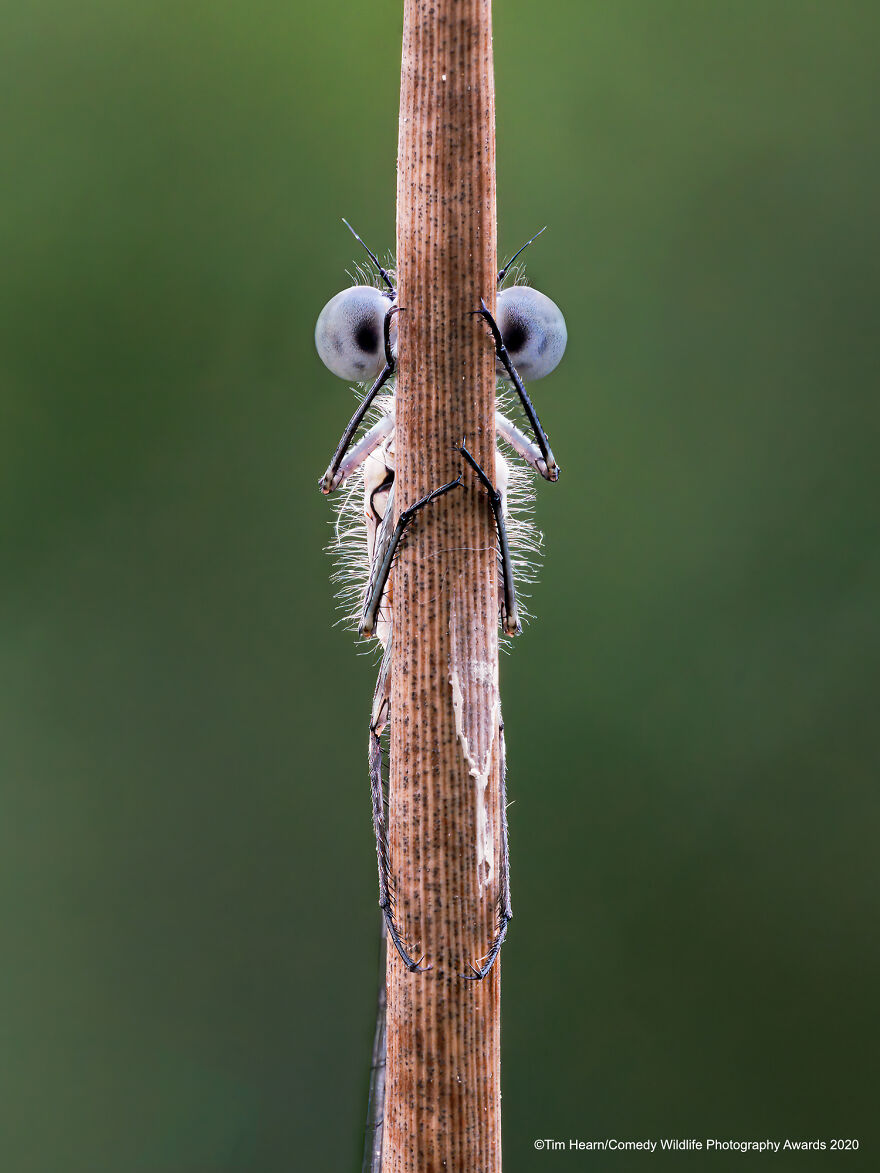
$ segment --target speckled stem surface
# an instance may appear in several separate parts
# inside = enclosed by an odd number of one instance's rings
[[[412,525],[393,572],[393,649],[390,802],[391,855],[399,921],[413,955],[433,967],[426,973],[409,973],[391,948],[388,965],[388,1041],[383,1173],[497,1173],[501,1168],[500,1099],[500,963],[483,982],[464,980],[469,963],[487,952],[495,931],[500,837],[498,755],[498,603],[495,535],[487,496],[468,469],[462,486],[423,509]],[[396,506],[398,511],[459,474],[464,466],[455,447],[462,439],[494,478],[494,353],[483,322],[472,314],[483,297],[494,310],[496,271],[495,113],[490,0],[404,0],[397,200],[397,255],[400,314],[399,366],[396,395]]]

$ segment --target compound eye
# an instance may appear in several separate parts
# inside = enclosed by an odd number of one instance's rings
[[[562,312],[551,299],[530,286],[512,286],[498,292],[496,319],[503,340],[512,362],[523,380],[539,379],[550,373],[560,363],[567,341],[567,330]],[[500,377],[507,377],[503,366],[499,363],[496,368]]]
[[[359,285],[347,289],[334,296],[324,307],[319,316],[315,330],[315,342],[318,355],[331,372],[342,378],[352,381],[368,381],[376,377],[385,365],[384,338],[384,320],[391,303],[382,291],[372,286]]]

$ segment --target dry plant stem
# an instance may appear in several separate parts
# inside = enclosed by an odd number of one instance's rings
[[[472,471],[465,470],[464,485],[422,510],[411,527],[394,570],[390,809],[391,854],[400,923],[412,953],[433,967],[426,973],[408,973],[394,950],[388,950],[388,1039],[383,1173],[500,1172],[500,965],[483,982],[464,980],[469,962],[486,953],[495,934],[500,842],[497,661],[498,619],[496,540],[489,502]],[[464,465],[454,446],[463,441],[494,480],[494,353],[482,320],[472,315],[483,297],[494,310],[496,273],[495,124],[490,0],[405,0],[398,161],[397,242],[400,338],[396,407],[396,506],[398,511],[458,475]]]

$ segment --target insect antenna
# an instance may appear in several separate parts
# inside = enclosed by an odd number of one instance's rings
[[[380,263],[376,255],[366,244],[345,218],[343,216],[342,221],[346,226],[355,238],[362,246],[375,264],[380,275],[387,285],[393,297],[396,297],[396,289],[387,270]]]
[[[537,232],[531,239],[524,244],[504,266],[498,273],[497,281],[500,286],[512,265],[519,255],[545,231],[547,226],[545,225],[542,229]]]

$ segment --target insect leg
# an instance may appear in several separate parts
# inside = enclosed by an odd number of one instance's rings
[[[381,1173],[384,1120],[387,1039],[386,952],[387,933],[384,918],[380,922],[381,927],[380,944],[380,974],[377,1004],[377,1012],[371,1060],[369,1089],[362,1173]]]
[[[390,539],[384,548],[382,558],[378,565],[378,569],[371,581],[364,608],[359,631],[362,636],[369,637],[374,634],[378,614],[394,556],[408,526],[419,511],[431,502],[461,484],[461,475],[453,481],[433,490],[402,512]]]
[[[394,431],[395,421],[393,406],[387,414],[383,415],[350,451],[337,467],[327,492],[331,492],[342,485],[348,478],[387,438]]]
[[[517,607],[513,575],[513,568],[504,516],[502,495],[494,486],[488,476],[466,447],[464,441],[458,447],[463,457],[474,471],[487,491],[493,512],[499,544],[503,591],[502,621],[505,632],[510,635],[518,634],[521,630]]]
[[[388,839],[382,789],[382,758],[381,735],[389,719],[390,705],[391,642],[389,640],[382,660],[374,696],[369,735],[369,766],[374,829],[376,839],[379,887],[379,902],[384,918],[388,935],[409,972],[423,972],[432,967],[421,965],[422,957],[417,962],[408,953],[394,918],[394,901],[391,888],[388,852]]]
[[[541,454],[545,469],[537,468],[543,477],[550,481],[558,480],[560,470],[555,460],[547,438],[536,412],[519,375],[511,360],[496,322],[483,299],[481,299],[481,309],[473,312],[485,320],[492,334],[498,361],[500,361],[517,393],[527,416]]]
[[[469,965],[472,972],[462,976],[470,980],[482,980],[490,971],[500,951],[506,935],[509,922],[513,915],[510,892],[509,846],[508,833],[506,785],[506,757],[503,720],[499,724],[500,818],[501,838],[498,910],[498,922],[496,934],[489,951],[482,960],[482,965]]]
[[[391,305],[385,315],[384,324],[384,339],[386,363],[384,367],[349,422],[337,446],[333,459],[319,482],[319,489],[326,495],[338,487],[344,477],[339,475],[340,466],[356,432],[375,397],[395,370],[395,361],[391,346],[390,335],[391,319],[399,308]]]
[[[495,415],[496,433],[509,443],[519,455],[529,463],[542,476],[547,480],[547,469],[539,448],[511,421],[497,410]]]

